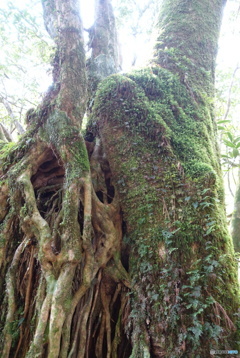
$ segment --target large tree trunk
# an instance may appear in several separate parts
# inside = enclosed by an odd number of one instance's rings
[[[240,169],[238,172],[238,179],[235,196],[234,199],[234,208],[233,215],[231,223],[231,230],[233,241],[235,251],[239,253],[240,251]]]
[[[237,349],[236,313],[239,305],[236,269],[231,242],[226,229],[221,178],[215,134],[211,98],[213,91],[214,65],[223,1],[219,0],[186,1],[164,0],[160,23],[162,31],[159,37],[154,62],[150,68],[126,76],[112,75],[100,84],[91,114],[86,143],[79,132],[87,103],[87,86],[81,24],[78,14],[78,3],[74,0],[51,0],[43,3],[46,27],[57,44],[53,73],[54,81],[43,102],[35,112],[28,114],[29,131],[20,142],[13,147],[8,144],[3,148],[1,158],[1,230],[0,263],[2,347],[1,357],[32,358],[82,358],[210,357],[210,349]],[[100,53],[98,49],[99,40],[94,44],[92,62],[103,53],[107,64],[114,63],[110,73],[117,71],[116,49],[105,52],[105,33]],[[96,17],[95,34],[100,33],[103,19]],[[99,7],[110,9],[110,2],[98,0]],[[108,20],[110,45],[112,22]],[[94,97],[96,84],[88,92]]]
[[[112,172],[114,185],[119,193],[126,231],[125,240],[130,252],[129,272],[131,277],[131,312],[128,329],[131,333],[133,348],[132,357],[176,357],[180,356],[197,357],[210,357],[210,349],[224,349],[237,348],[237,328],[234,323],[239,305],[239,295],[232,244],[226,225],[223,197],[223,191],[212,104],[214,80],[214,71],[218,37],[224,1],[220,0],[188,1],[164,0],[159,24],[160,32],[156,46],[155,57],[151,68],[125,76],[110,77],[100,85],[95,101],[96,130],[102,141]]]

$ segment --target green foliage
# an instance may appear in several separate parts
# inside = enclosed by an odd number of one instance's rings
[[[3,4],[0,13],[0,44],[2,52],[0,67],[0,79],[1,83],[0,98],[4,98],[8,103],[13,116],[23,124],[25,114],[29,106],[35,106],[39,101],[39,95],[42,90],[42,81],[44,74],[49,67],[48,63],[52,52],[52,44],[48,36],[44,30],[41,4],[37,4],[33,8],[33,4],[27,3],[15,5],[12,1]],[[9,112],[1,102],[0,105],[0,111],[1,121],[7,125],[11,130],[14,128],[13,119]]]
[[[3,169],[4,169],[4,167],[10,164],[13,158],[12,159],[13,150],[18,147],[17,146],[14,142],[10,142],[8,143],[4,143],[4,144],[0,149],[0,164]]]
[[[223,123],[227,125],[223,126],[218,126],[218,128],[221,132],[221,139],[224,146],[224,150],[222,156],[223,164],[231,168],[238,166],[239,157],[240,139],[239,133],[237,129],[232,125],[231,125],[229,120],[225,121],[218,121],[217,124],[221,124]]]
[[[150,0],[143,0],[139,1],[131,0],[112,0],[113,5],[121,48],[120,46],[123,56],[123,71],[136,65],[140,66],[150,60],[152,53],[152,49],[154,45],[154,37],[153,35],[158,18],[159,10],[162,1]],[[140,50],[144,48],[144,52]]]

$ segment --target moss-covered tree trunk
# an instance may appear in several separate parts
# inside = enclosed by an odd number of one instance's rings
[[[82,358],[211,357],[210,349],[238,349],[237,314],[239,299],[233,248],[226,227],[221,176],[215,134],[213,107],[214,68],[218,35],[224,2],[220,0],[164,0],[159,23],[160,34],[156,46],[155,58],[149,68],[124,76],[116,75],[110,76],[99,85],[92,109],[87,99],[87,84],[81,25],[76,0],[50,0],[43,3],[46,28],[58,46],[53,63],[53,85],[36,111],[27,113],[28,131],[17,145],[6,144],[1,151],[1,221],[0,246],[1,358]],[[104,54],[105,64],[114,63],[110,73],[117,71],[116,52],[112,51],[111,23],[111,17],[99,17],[95,26],[96,34],[108,28],[111,33],[103,33],[94,45],[92,61],[89,66],[89,94],[94,95],[96,87],[91,87],[91,65],[99,55]],[[81,132],[81,123],[88,102],[91,116],[85,141]],[[109,9],[110,1],[97,1],[99,9]],[[106,43],[111,47],[105,52]]]
[[[130,297],[131,309],[128,328],[132,339],[132,357],[211,357],[210,349],[238,349],[238,332],[236,319],[239,306],[239,297],[232,243],[226,225],[223,197],[223,191],[216,136],[213,105],[215,60],[217,51],[217,43],[224,1],[220,0],[186,1],[164,0],[159,21],[159,34],[151,67],[125,76],[112,76],[100,85],[95,102],[94,118],[98,118],[96,122],[97,132],[101,138],[109,161],[115,185],[119,193],[126,231],[124,239],[129,251],[129,270],[132,288]]]
[[[235,251],[239,253],[240,251],[240,170],[238,173],[238,181],[235,195],[234,202],[234,208],[233,215],[231,223],[231,230],[233,241]]]

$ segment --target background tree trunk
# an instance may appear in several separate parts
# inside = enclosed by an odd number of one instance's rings
[[[119,46],[118,41],[114,15],[111,0],[95,0],[95,21],[93,26],[87,30],[89,34],[89,42],[88,46],[91,51],[91,56],[87,62],[88,84],[88,112],[92,110],[95,95],[98,84],[105,78],[110,75],[119,72],[121,67],[120,60]]]
[[[17,145],[6,144],[1,152],[0,269],[1,301],[1,356],[21,358],[101,358],[182,357],[211,357],[210,349],[237,349],[236,313],[239,306],[236,267],[225,221],[221,177],[210,96],[213,92],[214,64],[223,3],[219,0],[188,1],[164,0],[159,26],[163,30],[158,40],[154,62],[151,67],[126,76],[114,75],[101,82],[95,97],[96,86],[102,78],[118,70],[116,38],[114,22],[110,1],[97,1],[96,23],[93,28],[92,55],[88,65],[89,97],[94,95],[94,106],[88,105],[91,116],[85,141],[80,131],[87,104],[87,84],[81,22],[78,13],[78,3],[74,0],[52,0],[43,3],[45,23],[50,35],[56,41],[57,49],[53,63],[53,84],[39,107],[28,115],[28,131]]]

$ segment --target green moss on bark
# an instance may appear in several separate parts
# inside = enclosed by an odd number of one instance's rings
[[[80,134],[78,128],[71,125],[71,121],[64,111],[59,111],[55,110],[49,117],[46,123],[45,131],[43,135],[44,136],[48,135],[44,139],[50,142],[56,149],[60,155],[63,161],[66,163],[67,169],[71,171],[71,176],[80,178],[83,172],[89,171],[89,163],[88,156],[84,140]]]
[[[235,198],[234,209],[232,223],[232,234],[235,251],[238,253],[240,252],[240,186],[238,182],[237,192],[236,190]]]
[[[210,96],[213,94],[213,89],[215,65],[215,60],[217,52],[217,44],[221,22],[223,7],[225,0],[212,0],[214,1],[202,0],[200,3],[198,0],[186,1],[177,0],[173,2],[172,0],[165,0],[162,5],[159,20],[159,34],[155,48],[155,61],[172,72],[178,74],[188,90],[198,99],[202,98],[203,91]]]
[[[158,68],[152,68],[125,76],[111,76],[100,85],[95,103],[94,118],[98,118],[97,124],[111,168],[120,199],[127,227],[127,241],[131,249],[130,266],[133,287],[132,300],[132,314],[134,347],[133,351],[142,351],[140,347],[149,345],[138,329],[140,325],[152,338],[152,354],[161,351],[169,357],[177,356],[185,343],[188,354],[208,354],[211,348],[229,347],[222,335],[227,335],[229,342],[234,342],[234,336],[227,327],[227,317],[233,320],[238,308],[238,290],[236,274],[236,263],[233,257],[232,245],[226,227],[222,197],[220,171],[212,122],[208,103],[197,104],[177,77],[166,70]],[[220,322],[214,317],[221,304]],[[144,357],[142,352],[135,356]]]
[[[192,178],[202,176],[207,178],[212,181],[216,180],[217,175],[220,171],[216,149],[215,135],[211,116],[208,110],[206,103],[200,105],[195,102],[176,75],[171,74],[168,70],[155,67],[141,71],[132,73],[128,77],[112,76],[100,86],[100,97],[104,95],[105,91],[111,90],[113,94],[104,105],[104,109],[107,111],[111,110],[110,107],[114,108],[115,118],[119,117],[128,130],[136,132],[145,133],[146,137],[159,145],[161,144],[160,138],[163,136],[165,141],[171,143],[171,148],[176,156],[181,162],[185,170],[185,174]],[[121,102],[121,110],[115,107]],[[117,92],[121,82],[120,94]],[[97,109],[99,105],[99,98],[96,104]],[[131,97],[134,92],[134,98]]]

